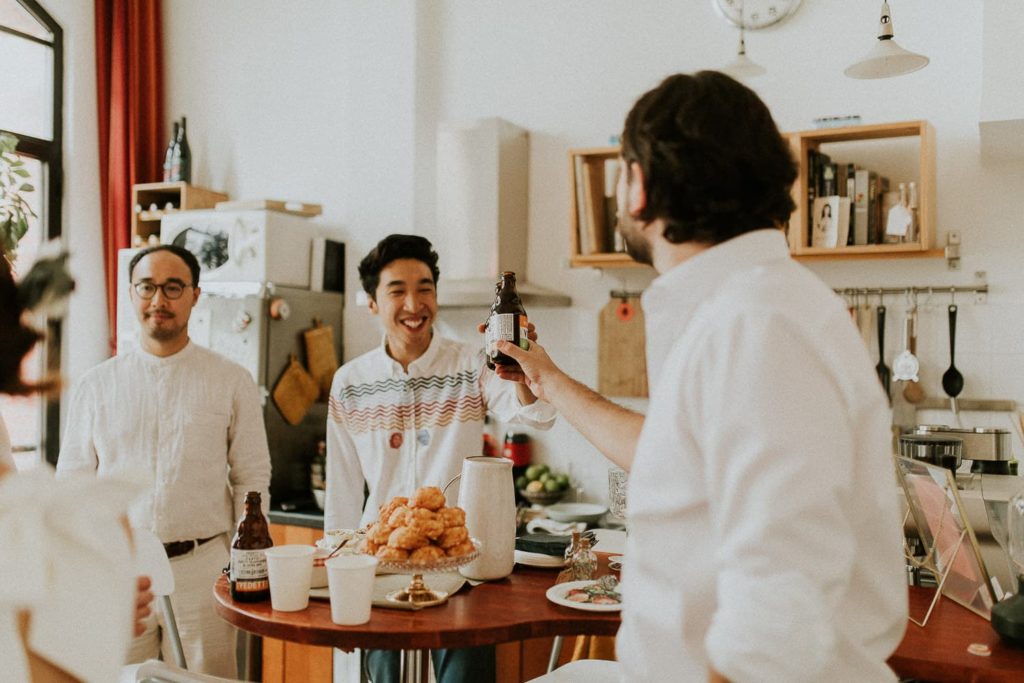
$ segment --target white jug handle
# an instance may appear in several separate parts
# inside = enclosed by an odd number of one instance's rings
[[[460,474],[454,477],[449,481],[448,481],[442,489],[442,494],[447,496],[447,491],[450,486],[455,482],[460,479],[462,475]]]

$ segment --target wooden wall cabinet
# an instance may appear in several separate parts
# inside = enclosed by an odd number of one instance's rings
[[[132,196],[131,245],[135,247],[145,246],[150,243],[152,237],[159,241],[161,217],[173,211],[212,208],[219,202],[228,200],[228,194],[192,185],[182,181],[138,184],[132,187]]]
[[[934,131],[927,121],[910,121],[897,123],[819,129],[785,134],[800,169],[792,193],[796,208],[791,215],[787,234],[791,253],[799,260],[846,260],[853,259],[943,257],[943,249],[935,249],[935,158]],[[915,242],[892,244],[871,244],[830,248],[809,246],[808,186],[809,170],[808,154],[810,150],[826,152],[842,162],[857,162],[890,178],[893,184],[889,190],[896,190],[896,183],[915,181],[919,187],[918,236]]]
[[[798,165],[798,176],[791,193],[796,207],[790,218],[787,234],[791,255],[798,260],[839,260],[893,258],[941,258],[944,250],[935,247],[935,213],[936,187],[934,130],[926,120],[906,122],[820,129],[785,134]],[[876,244],[830,248],[809,246],[808,191],[809,166],[807,153],[812,150],[831,153],[837,161],[860,163],[890,177],[893,183],[915,181],[918,188],[918,239],[914,243]],[[590,186],[580,168],[594,167],[618,156],[619,147],[569,149],[571,267],[640,267],[628,254],[608,250],[595,252],[584,248],[588,226],[587,214],[601,188]]]

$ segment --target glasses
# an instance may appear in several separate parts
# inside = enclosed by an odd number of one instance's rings
[[[156,294],[157,290],[160,290],[165,298],[171,300],[179,299],[183,294],[186,287],[190,287],[193,285],[188,285],[175,281],[171,281],[160,284],[144,281],[132,285],[137,295],[144,300],[152,299]]]

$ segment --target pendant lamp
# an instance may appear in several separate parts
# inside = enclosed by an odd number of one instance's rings
[[[878,40],[872,49],[860,60],[844,70],[846,76],[858,79],[874,79],[891,77],[913,72],[922,68],[929,63],[928,57],[908,51],[899,46],[893,38],[894,34],[888,0],[883,0],[879,28]]]
[[[744,30],[741,24],[740,31],[740,37],[737,55],[733,61],[722,69],[723,72],[735,78],[741,79],[758,76],[766,73],[766,69],[746,56]]]

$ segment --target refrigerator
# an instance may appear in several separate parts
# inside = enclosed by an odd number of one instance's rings
[[[308,288],[312,242],[322,227],[303,219],[264,211],[248,212],[179,212],[169,227],[165,216],[162,231],[176,229],[193,218],[188,214],[201,214],[202,231],[208,235],[218,224],[239,233],[240,213],[248,226],[261,226],[269,240],[264,242],[256,230],[247,230],[245,249],[225,247],[225,253],[230,255],[230,274],[238,280],[226,281],[212,272],[210,258],[201,261],[200,296],[188,322],[190,339],[231,359],[249,371],[260,392],[272,464],[271,499],[274,508],[280,509],[282,503],[296,503],[299,508],[314,508],[308,472],[319,442],[326,434],[327,402],[317,400],[297,426],[287,422],[270,395],[292,355],[307,366],[303,331],[314,326],[314,319],[332,328],[335,355],[340,365],[343,358],[342,347],[344,296],[341,291],[312,291]],[[119,252],[118,279],[117,353],[138,346],[139,326],[129,298],[128,262],[140,249],[124,249]],[[279,275],[288,285],[266,280],[267,275]],[[274,241],[289,243],[288,249],[274,247]],[[244,251],[249,261],[239,258]]]

